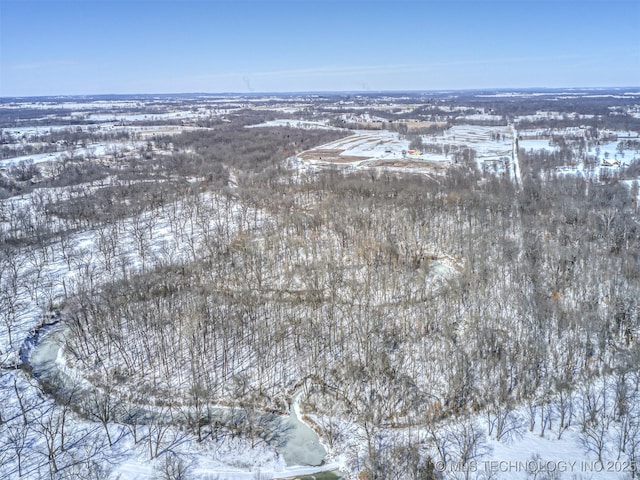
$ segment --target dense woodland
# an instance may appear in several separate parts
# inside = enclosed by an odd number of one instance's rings
[[[313,418],[329,446],[338,448],[346,442],[343,424],[348,418],[358,426],[365,447],[353,456],[351,468],[369,479],[436,478],[433,461],[468,462],[483,453],[482,435],[473,417],[486,416],[491,437],[504,441],[527,429],[544,434],[554,426],[558,436],[570,425],[580,425],[586,450],[602,456],[606,435],[616,430],[619,457],[635,461],[640,452],[639,352],[640,330],[640,263],[637,183],[630,188],[620,181],[625,172],[596,180],[557,175],[555,167],[568,159],[520,150],[521,185],[506,176],[483,174],[469,154],[441,177],[373,172],[347,174],[330,171],[300,173],[288,167],[284,160],[297,152],[341,137],[345,132],[280,128],[246,129],[247,119],[240,114],[235,121],[213,125],[207,130],[154,139],[155,146],[115,168],[87,159],[66,163],[58,174],[37,187],[23,185],[31,201],[1,203],[1,216],[9,226],[2,231],[0,255],[3,317],[9,335],[18,320],[17,292],[28,287],[41,307],[58,314],[68,329],[65,347],[66,360],[104,394],[92,397],[52,391],[66,408],[103,423],[132,424],[141,403],[154,405],[202,442],[214,442],[227,435],[242,435],[266,443],[281,441],[277,423],[263,424],[252,412],[285,413],[294,393],[303,391],[303,410]],[[40,271],[60,254],[75,278],[62,297],[38,293],[55,289]],[[71,240],[82,231],[94,231],[97,245],[90,264],[76,262],[80,253]],[[222,424],[210,411],[213,405],[234,405],[246,414]],[[7,196],[24,182],[15,171]],[[18,260],[29,263],[29,276],[21,278]],[[169,232],[176,242],[164,246],[161,232]],[[158,456],[159,437],[154,451],[149,433],[150,457]],[[527,418],[513,414],[526,404]],[[65,450],[53,447],[50,461]],[[26,427],[30,412],[22,409]]]
[[[149,265],[143,272],[93,290],[81,290],[69,307],[70,350],[95,381],[107,388],[164,398],[177,390],[185,393],[178,401],[198,405],[229,401],[277,410],[295,386],[309,378],[312,387],[308,405],[321,415],[354,415],[373,439],[383,427],[422,426],[483,411],[500,418],[518,403],[528,402],[541,412],[530,418],[532,427],[544,430],[555,402],[604,373],[629,382],[625,398],[640,387],[637,352],[639,279],[638,226],[629,190],[618,183],[591,185],[579,179],[527,176],[520,192],[509,180],[495,178],[480,184],[476,171],[459,169],[442,184],[415,178],[322,175],[312,178],[255,175],[238,186],[239,210],[228,200],[202,194],[189,196],[173,222],[178,233],[193,221],[203,226],[191,258],[175,264]],[[377,464],[376,442],[370,442],[372,469],[387,468],[387,459]],[[438,275],[432,265],[445,258],[452,271]],[[569,412],[563,422],[577,421],[573,406],[559,406]],[[615,411],[616,419],[630,411]]]

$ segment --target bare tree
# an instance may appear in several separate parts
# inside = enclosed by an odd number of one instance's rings
[[[11,449],[15,455],[15,458],[17,462],[18,476],[22,478],[23,472],[23,465],[25,453],[25,449],[29,433],[29,429],[26,424],[17,425],[17,424],[8,425],[8,439]]]

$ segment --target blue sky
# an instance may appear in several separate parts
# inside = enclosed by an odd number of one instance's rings
[[[0,0],[0,96],[16,96],[127,93],[336,91],[373,90],[427,90],[493,88],[640,86],[640,0],[556,0],[552,1],[496,0],[411,0],[294,0],[282,1],[260,0],[70,0]]]

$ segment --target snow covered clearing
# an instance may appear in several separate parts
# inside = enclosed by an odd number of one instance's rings
[[[320,129],[337,130],[337,128],[330,125],[329,126],[327,121],[314,121],[296,120],[281,119],[277,120],[272,120],[255,125],[250,125],[246,128],[273,127],[300,128],[303,129]]]
[[[136,142],[101,144],[57,152],[39,154],[27,155],[1,160],[0,161],[0,169],[15,166],[21,163],[31,163],[35,164],[48,163],[53,163],[80,158],[95,159],[127,154],[138,150],[146,146],[145,142],[136,141]]]
[[[528,139],[526,140],[521,140],[518,142],[519,148],[520,148],[526,151],[533,150],[547,150],[552,151],[558,147],[552,145],[550,140],[540,139]]]
[[[465,161],[463,151],[466,149],[472,152],[479,169],[489,163],[496,162],[505,163],[512,159],[514,138],[510,127],[460,126],[453,126],[442,134],[432,135],[420,135],[422,149],[411,149],[411,140],[396,132],[385,131],[356,130],[352,136],[323,145],[298,155],[298,159],[304,166],[318,167],[347,168],[351,171],[374,168],[387,171],[424,173],[428,174],[441,173],[452,165]]]

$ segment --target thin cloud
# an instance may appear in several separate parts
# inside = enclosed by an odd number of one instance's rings
[[[58,67],[64,67],[75,66],[77,62],[60,60],[61,61],[48,61],[16,64],[9,67],[14,70],[41,70],[53,68]]]
[[[542,62],[564,60],[575,60],[587,58],[583,55],[558,55],[551,57],[514,57],[448,61],[444,62],[434,62],[422,64],[401,64],[354,66],[327,66],[297,69],[236,73],[226,73],[211,76],[218,77],[237,75],[245,77],[263,78],[270,77],[301,77],[322,75],[327,76],[338,76],[358,74],[412,73],[428,72],[438,68],[471,65],[488,65],[535,62]]]

